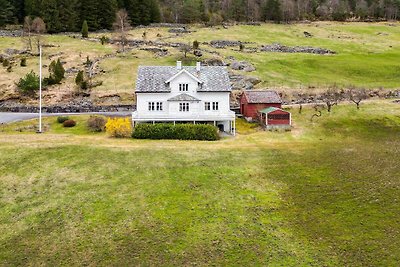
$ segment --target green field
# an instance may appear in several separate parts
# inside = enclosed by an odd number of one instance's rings
[[[257,265],[284,266],[396,266],[400,260],[400,168],[398,160],[400,152],[400,105],[387,101],[365,103],[358,112],[354,105],[342,105],[333,108],[333,112],[310,122],[311,108],[304,108],[302,114],[298,114],[297,108],[292,108],[295,125],[293,132],[262,132],[242,121],[238,121],[238,136],[214,142],[176,141],[146,141],[108,138],[105,134],[90,134],[85,127],[85,117],[78,117],[78,128],[65,130],[54,122],[55,118],[45,119],[51,130],[42,135],[19,131],[37,122],[31,121],[0,127],[0,265],[11,266],[98,265],[102,266],[153,265],[159,266],[204,265],[252,266]]]
[[[296,90],[301,89],[312,90],[325,89],[330,86],[335,85],[342,87],[357,86],[355,87],[397,89],[400,83],[400,23],[357,23],[316,22],[308,24],[264,24],[260,26],[233,26],[226,29],[220,27],[208,28],[191,26],[192,34],[177,35],[169,33],[167,28],[138,28],[130,31],[128,38],[132,40],[141,40],[143,32],[147,32],[147,41],[191,43],[195,40],[200,40],[204,55],[201,59],[218,58],[228,63],[227,57],[233,57],[237,60],[245,60],[253,64],[258,70],[250,73],[238,72],[245,75],[258,76],[262,81],[259,88],[274,88],[280,90]],[[91,97],[100,103],[115,103],[114,95],[121,97],[118,101],[128,104],[134,101],[133,95],[138,65],[172,65],[184,55],[176,48],[168,47],[169,56],[158,57],[154,54],[137,48],[123,54],[116,54],[118,47],[114,45],[101,45],[100,43],[61,35],[48,35],[45,39],[46,44],[51,46],[44,49],[44,64],[49,65],[50,61],[59,57],[65,62],[65,68],[82,69],[88,55],[92,60],[107,55],[111,56],[100,61],[98,67],[106,72],[96,76],[95,80],[104,82],[101,86],[94,88],[91,92]],[[203,43],[213,40],[233,40],[251,43],[245,47],[259,47],[266,44],[278,43],[289,46],[309,46],[325,48],[335,51],[337,55],[325,55],[278,53],[240,53],[237,47],[229,47],[225,49],[217,49]],[[28,57],[28,67],[20,68],[18,58],[12,72],[8,73],[5,68],[0,67],[0,100],[11,95],[19,78],[32,69],[37,72],[38,59],[34,57]],[[63,84],[49,88],[45,93],[45,101],[49,103],[59,103],[71,97],[76,89],[74,82],[74,74],[70,74]],[[2,37],[0,41],[0,54],[8,48],[23,49],[24,45],[20,38]],[[192,55],[186,60],[190,65],[197,59]],[[314,37],[306,38],[302,32],[310,32]],[[99,38],[103,34],[91,34],[91,37]],[[113,37],[112,33],[106,36]]]

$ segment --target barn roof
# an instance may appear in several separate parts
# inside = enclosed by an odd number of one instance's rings
[[[275,103],[282,103],[282,99],[276,91],[264,90],[252,90],[250,91],[245,91],[244,94],[246,96],[248,103],[253,104]]]
[[[140,66],[138,70],[138,76],[136,86],[136,92],[170,92],[170,87],[167,81],[184,70],[186,71],[200,81],[198,92],[230,92],[231,90],[229,75],[226,67],[216,66],[202,66],[199,72],[195,67],[189,67],[185,66],[179,69],[175,66]]]
[[[289,112],[286,111],[279,108],[273,107],[270,107],[266,108],[258,112],[265,114],[268,114],[275,111],[279,111],[277,110],[281,111],[289,113]]]

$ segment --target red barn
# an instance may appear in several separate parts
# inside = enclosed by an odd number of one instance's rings
[[[291,114],[290,112],[283,110],[279,108],[271,107],[264,109],[259,112],[262,124],[268,129],[281,128],[291,128],[292,123]]]
[[[282,108],[282,99],[276,91],[256,90],[252,90],[250,91],[246,91],[241,95],[240,100],[240,110],[242,115],[247,118],[251,118],[255,120],[259,119],[259,111],[266,108],[271,107]]]

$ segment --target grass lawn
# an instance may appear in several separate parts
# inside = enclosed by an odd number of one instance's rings
[[[225,139],[216,142],[123,140],[109,138],[103,134],[89,134],[84,125],[86,118],[78,117],[78,128],[66,130],[55,124],[55,118],[45,119],[51,130],[42,135],[27,132],[17,133],[14,129],[36,123],[33,121],[0,127],[0,265],[100,265],[104,266],[149,265],[252,265],[293,266],[396,266],[400,259],[400,182],[398,158],[400,153],[400,105],[387,101],[365,103],[358,112],[354,105],[341,105],[311,123],[312,109],[305,107],[300,115],[297,108],[292,108],[295,129],[291,132],[262,132],[242,121],[238,121],[238,137]]]

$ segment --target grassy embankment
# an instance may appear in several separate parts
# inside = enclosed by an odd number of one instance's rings
[[[102,134],[90,135],[84,127],[85,118],[78,118],[78,127],[67,132],[54,124],[47,134],[15,133],[15,129],[35,122],[25,122],[1,127],[0,136],[0,262],[5,265],[127,265],[132,264],[159,265],[204,265],[213,263],[218,265],[343,266],[394,266],[400,261],[400,210],[399,206],[400,184],[398,157],[400,150],[400,105],[386,102],[364,104],[358,112],[354,106],[340,105],[313,123],[309,121],[312,110],[306,107],[301,115],[293,108],[295,130],[285,133],[255,131],[250,125],[240,122],[238,138],[210,142],[118,140],[109,138]],[[53,124],[56,118],[51,118],[46,122]]]

